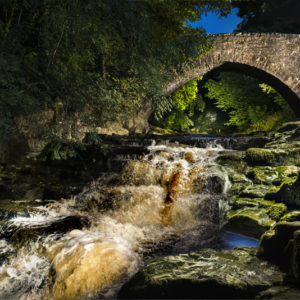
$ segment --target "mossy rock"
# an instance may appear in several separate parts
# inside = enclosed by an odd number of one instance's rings
[[[264,197],[268,191],[269,191],[270,187],[266,185],[258,185],[254,184],[256,185],[249,185],[242,190],[239,195],[240,197],[249,198],[264,198]]]
[[[247,165],[244,159],[244,152],[238,151],[232,151],[228,152],[223,152],[217,157],[216,162],[221,165],[229,167],[237,171],[244,171]]]
[[[280,185],[288,176],[288,178],[298,176],[299,172],[299,168],[295,166],[280,166],[278,167],[261,167],[251,168],[247,173],[247,177],[251,179],[255,184],[276,185]]]
[[[265,199],[270,200],[274,200],[280,202],[281,202],[292,205],[300,206],[300,177],[287,177],[278,188],[274,191],[270,191],[265,195]]]
[[[285,270],[290,257],[286,255],[286,251],[289,241],[293,239],[294,232],[300,230],[300,221],[292,222],[280,221],[282,222],[277,223],[274,227],[267,231],[263,234],[260,240],[259,255],[268,260],[279,265]]]
[[[246,153],[245,160],[251,165],[265,166],[265,165],[269,166],[273,166],[276,162],[276,158],[272,150],[259,148],[250,148],[246,150]]]
[[[272,286],[281,284],[283,280],[283,274],[275,267],[261,260],[256,257],[256,248],[238,248],[233,250],[227,250],[219,252],[214,250],[208,249],[188,254],[183,254],[159,258],[152,261],[129,280],[121,289],[118,296],[119,299],[209,299],[246,299],[253,298],[262,291]]]
[[[300,221],[300,211],[292,211],[288,213],[281,217],[280,221],[292,222],[296,221]]]
[[[287,208],[285,204],[281,203],[276,203],[273,201],[269,201],[262,199],[258,199],[259,207],[261,207],[265,209],[268,215],[272,220],[279,221],[280,219],[284,214],[287,210]]]
[[[242,211],[242,210],[251,208],[256,209],[263,209],[263,212],[267,214],[268,215],[270,219],[277,221],[281,220],[280,219],[284,214],[287,210],[287,206],[282,203],[276,203],[273,201],[268,201],[261,198],[240,198],[236,196],[234,196],[230,198],[229,203],[232,207],[234,211]],[[230,212],[229,215],[231,214]]]
[[[267,209],[256,207],[248,207],[234,211],[229,211],[226,218],[227,220],[223,228],[228,231],[246,235],[251,237],[258,238],[267,230],[276,223],[273,219],[271,219],[268,213]]]
[[[241,198],[237,196],[234,196],[230,198],[229,203],[232,207],[233,210],[235,210],[252,207],[258,207],[258,203],[257,199],[251,198]]]
[[[248,184],[242,183],[236,182],[238,183],[233,183],[231,187],[229,192],[230,192],[231,195],[239,195],[242,190],[245,189],[246,186],[247,188]]]

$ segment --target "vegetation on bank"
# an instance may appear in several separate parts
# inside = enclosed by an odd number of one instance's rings
[[[268,1],[226,1],[192,0],[188,1],[176,0],[151,0],[131,1],[109,0],[66,1],[52,0],[2,0],[0,5],[0,133],[2,138],[18,134],[18,117],[25,117],[44,110],[52,110],[54,114],[53,122],[62,121],[75,114],[88,126],[101,126],[110,121],[126,120],[135,116],[140,105],[145,101],[152,101],[157,119],[167,118],[162,121],[161,126],[179,131],[183,131],[200,123],[199,118],[204,109],[203,95],[195,93],[197,88],[195,82],[177,91],[171,99],[162,95],[161,86],[172,78],[174,74],[182,73],[186,67],[191,66],[196,58],[210,51],[213,46],[205,37],[204,30],[190,27],[189,22],[200,20],[202,14],[211,11],[223,16],[230,12],[232,7],[239,7],[239,14],[244,20],[240,28],[251,31],[257,23],[256,30],[281,31],[270,26],[271,15],[281,20],[282,32],[296,32],[300,29],[295,19],[293,24],[285,18],[282,12],[291,11],[290,7],[297,7],[297,0],[289,0],[290,6],[285,5],[285,10],[279,10]]]
[[[16,132],[16,117],[25,116],[49,108],[54,110],[56,115],[68,115],[76,113],[88,124],[100,125],[106,122],[134,116],[138,107],[146,99],[153,102],[158,112],[163,113],[168,107],[168,101],[162,97],[161,87],[163,83],[171,79],[173,73],[179,73],[196,58],[210,50],[212,46],[206,39],[202,29],[189,27],[186,22],[199,20],[204,12],[212,11],[225,16],[230,10],[230,2],[223,0],[218,1],[196,0],[187,1],[175,0],[155,1],[151,0],[131,1],[109,0],[66,1],[52,0],[2,0],[0,5],[0,132],[2,137]]]

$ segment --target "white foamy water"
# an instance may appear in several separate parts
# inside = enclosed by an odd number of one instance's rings
[[[197,246],[213,238],[203,229],[209,226],[215,230],[217,226],[212,224],[216,208],[210,203],[216,200],[207,193],[206,178],[211,173],[210,169],[221,147],[210,147],[206,149],[192,148],[194,147],[151,145],[148,154],[138,161],[129,161],[120,174],[105,175],[90,185],[80,194],[72,198],[37,208],[35,213],[28,218],[20,217],[10,220],[6,226],[6,230],[17,230],[17,237],[22,236],[22,229],[55,223],[67,216],[78,215],[88,218],[90,225],[84,228],[71,230],[66,233],[41,234],[22,241],[18,240],[13,243],[0,239],[0,249],[8,249],[11,253],[3,263],[0,269],[0,298],[45,299],[67,299],[105,297],[113,297],[124,281],[137,271],[148,257],[167,248],[181,249],[188,246]],[[223,193],[229,187],[225,179]],[[19,245],[23,247],[17,251],[12,251]],[[114,184],[109,183],[113,178]],[[16,237],[12,234],[11,239]]]

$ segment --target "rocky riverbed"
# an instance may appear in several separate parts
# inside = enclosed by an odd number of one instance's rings
[[[300,263],[300,122],[286,123],[274,133],[227,138],[202,136],[141,136],[137,137],[99,136],[87,136],[82,145],[55,141],[47,145],[43,152],[35,156],[30,156],[12,164],[1,165],[0,176],[1,259],[2,263],[0,289],[3,296],[12,297],[23,293],[23,298],[41,296],[45,298],[110,297],[126,282],[119,292],[118,298],[300,298]],[[44,280],[33,285],[21,280],[20,286],[13,285],[7,289],[10,273],[20,262],[22,256],[32,259],[38,253],[44,273]],[[259,247],[222,250],[219,241],[224,230],[259,239]],[[108,244],[114,250],[109,265],[102,265]],[[109,267],[113,260],[122,262],[122,269]],[[85,267],[90,273],[87,278],[82,276]],[[30,268],[30,278],[35,278],[35,270]],[[102,268],[100,274],[93,264]],[[71,280],[75,275],[83,280]],[[115,244],[117,240],[122,241],[122,246]],[[102,278],[102,272],[109,272]]]

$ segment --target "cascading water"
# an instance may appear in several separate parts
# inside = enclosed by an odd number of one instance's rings
[[[148,147],[149,153],[138,160],[127,160],[120,172],[103,174],[98,180],[92,183],[80,194],[68,200],[63,200],[39,207],[27,217],[17,217],[6,222],[1,229],[3,238],[0,242],[0,257],[3,261],[0,270],[0,298],[10,299],[59,299],[115,297],[120,286],[142,266],[151,257],[173,253],[185,252],[199,248],[216,239],[219,231],[219,204],[228,187],[228,179],[213,161],[222,147],[218,146],[198,148],[174,145],[152,145]]]

